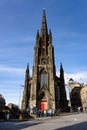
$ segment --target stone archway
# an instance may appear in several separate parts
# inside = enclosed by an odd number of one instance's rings
[[[46,94],[43,90],[39,96],[39,100],[40,98],[39,103],[39,109],[42,110],[47,110],[48,108],[48,102],[46,96]]]

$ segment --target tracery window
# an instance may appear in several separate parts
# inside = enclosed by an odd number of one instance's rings
[[[42,72],[41,75],[41,89],[45,84],[48,88],[48,74],[46,72]]]

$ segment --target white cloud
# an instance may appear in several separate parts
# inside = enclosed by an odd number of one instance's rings
[[[68,82],[71,77],[74,81],[76,81],[82,83],[87,83],[87,71],[80,71],[82,72],[72,73],[67,73],[63,74],[65,75],[65,81]]]
[[[11,45],[16,43],[20,44],[21,42],[21,44],[27,42],[31,42],[29,43],[34,42],[35,38],[34,36],[24,36],[26,37],[20,36],[22,37],[10,38],[4,39],[0,39],[1,42],[5,44],[10,44],[11,42]]]
[[[0,66],[0,93],[5,97],[6,103],[6,104],[11,103],[13,103],[19,105],[19,97],[21,101],[23,90],[25,88],[23,88],[19,85],[24,84],[25,69],[21,68],[12,67],[1,65]]]
[[[25,73],[25,69],[21,68],[15,68],[6,66],[0,65],[0,72],[7,72],[11,73],[24,74]]]
[[[71,77],[74,81],[82,83],[87,84],[87,71],[81,71],[79,72],[73,73],[69,73],[65,72],[64,74],[65,80],[66,85],[67,83]],[[58,77],[59,76],[59,72],[57,72]]]
[[[19,101],[21,105],[22,95],[23,97],[23,92],[24,88],[19,85],[20,86],[18,86],[14,88],[10,88],[12,87],[8,88],[7,87],[3,89],[0,88],[1,89],[0,93],[4,96],[6,102],[6,106],[8,103],[11,103],[19,105]]]
[[[79,72],[73,73],[69,73],[65,72],[64,75],[65,79],[66,89],[67,99],[69,99],[69,91],[67,87],[68,82],[71,77],[75,82],[77,82],[87,84],[87,71],[81,71]],[[59,76],[59,72],[57,72],[58,77]]]

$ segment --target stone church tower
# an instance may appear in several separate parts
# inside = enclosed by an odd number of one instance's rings
[[[25,84],[23,96],[22,105],[22,109],[26,109],[32,107],[32,108],[36,108],[41,110],[58,109],[60,108],[62,111],[66,111],[68,106],[67,103],[65,88],[64,77],[64,73],[63,68],[61,63],[60,68],[60,78],[56,76],[55,62],[54,57],[54,48],[52,44],[52,35],[51,30],[48,32],[46,17],[45,10],[43,10],[43,14],[41,28],[40,32],[38,31],[37,30],[36,38],[36,42],[34,50],[34,61],[32,73],[32,77],[30,79],[29,74],[29,66],[27,66],[25,80]]]

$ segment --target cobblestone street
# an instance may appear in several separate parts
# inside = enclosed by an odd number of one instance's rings
[[[72,115],[62,116],[54,117],[50,118],[52,117],[43,118],[39,118],[27,121],[21,121],[23,122],[17,121],[10,121],[0,122],[0,130],[87,130],[87,113],[81,113],[79,114]]]

